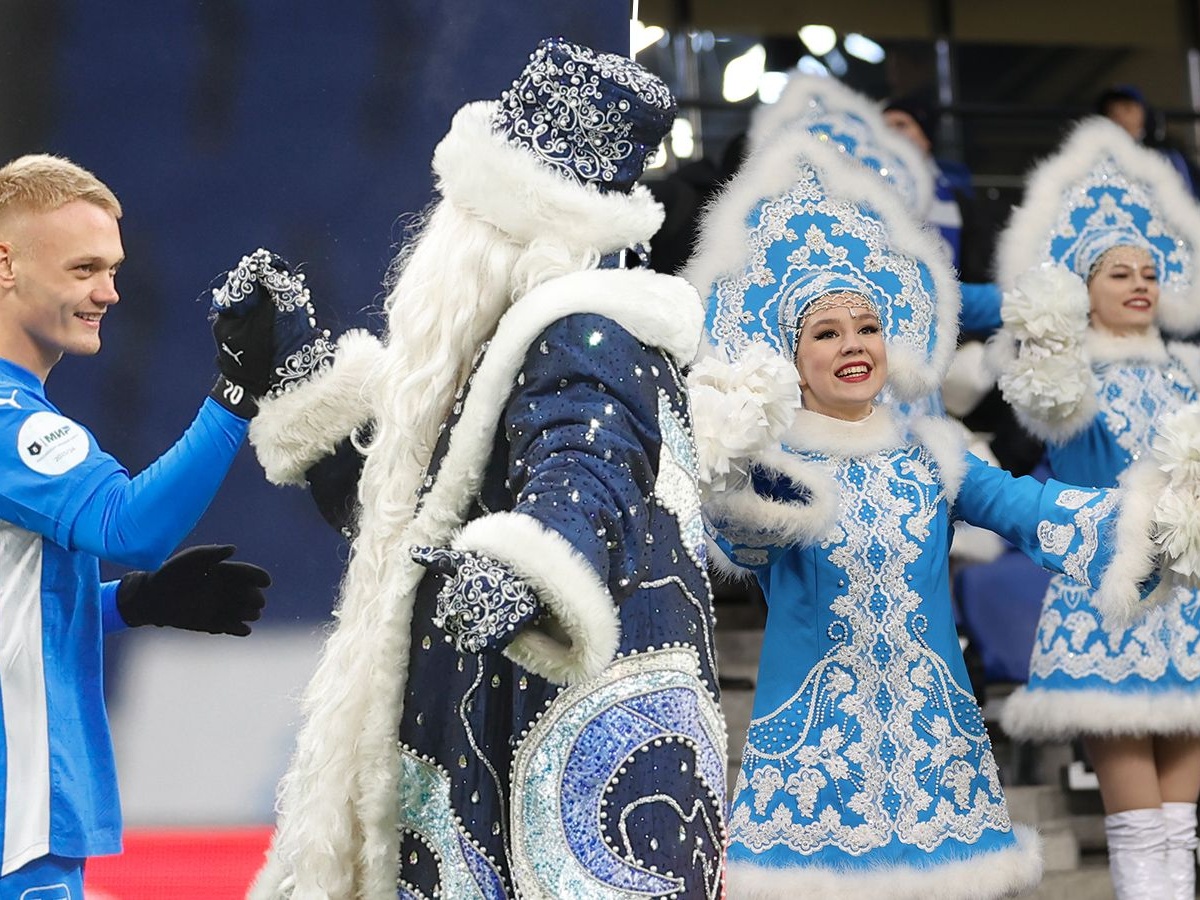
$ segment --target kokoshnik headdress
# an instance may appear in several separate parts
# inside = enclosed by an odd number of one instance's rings
[[[866,296],[878,309],[888,353],[889,386],[896,398],[910,402],[936,391],[955,347],[960,296],[951,265],[938,238],[915,222],[892,191],[882,188],[877,178],[811,133],[794,130],[778,137],[749,159],[708,212],[702,228],[700,249],[684,274],[708,301],[707,327],[711,341],[731,362],[756,345],[765,345],[790,360],[795,356],[796,326],[811,304],[835,293],[851,292]]]
[[[1092,267],[1104,252],[1116,246],[1127,245],[1148,249],[1159,273],[1158,322],[1165,330],[1186,334],[1200,329],[1200,290],[1195,269],[1196,252],[1200,247],[1200,210],[1176,170],[1156,152],[1138,145],[1125,131],[1105,118],[1091,118],[1079,124],[1055,154],[1037,166],[1027,180],[1025,200],[1014,212],[998,243],[997,278],[1002,288],[1011,289],[1022,274],[1047,262],[1060,265],[1085,282]]]
[[[874,172],[895,189],[912,215],[923,222],[933,197],[932,173],[914,145],[887,125],[877,104],[833,78],[795,73],[775,103],[758,107],[753,114],[748,135],[748,156],[758,152],[780,136],[794,130],[807,131]]]

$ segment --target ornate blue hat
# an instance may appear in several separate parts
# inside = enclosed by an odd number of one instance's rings
[[[933,197],[933,181],[930,169],[912,143],[889,128],[875,103],[835,79],[822,76],[794,74],[776,103],[755,108],[748,134],[748,155],[757,152],[781,135],[793,129],[806,130],[876,173],[899,193],[910,212],[923,221]]]
[[[547,166],[584,184],[594,184],[606,192],[627,192],[643,172],[648,161],[670,129],[677,107],[665,83],[629,58],[595,51],[559,38],[544,39],[530,57],[528,64],[497,104],[492,121],[493,129],[511,144],[527,150]]]
[[[865,295],[879,310],[889,357],[889,387],[899,400],[915,400],[936,390],[956,344],[959,291],[950,262],[937,237],[917,224],[891,191],[880,190],[879,179],[809,132],[795,131],[781,135],[750,158],[707,214],[702,229],[700,249],[684,274],[708,300],[707,327],[711,341],[732,361],[754,343],[764,343],[789,359],[794,358],[796,325],[811,302],[832,293],[850,292]]]
[[[1200,243],[1200,209],[1173,167],[1155,151],[1138,145],[1123,129],[1104,118],[1091,118],[1079,124],[1057,152],[1029,175],[1023,204],[1014,211],[997,247],[997,278],[1002,288],[1011,288],[1019,276],[1045,262],[1059,263],[1085,280],[1102,253],[1116,246],[1135,246],[1148,250],[1157,267],[1160,287],[1159,323],[1168,330],[1185,333],[1200,329],[1200,286],[1196,283],[1195,260]]]

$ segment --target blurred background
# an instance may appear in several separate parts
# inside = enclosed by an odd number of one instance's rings
[[[556,34],[636,58],[667,80],[682,110],[671,136],[645,178],[667,207],[669,232],[656,247],[655,267],[670,272],[686,258],[691,223],[702,201],[734,171],[753,108],[777,97],[790,71],[828,74],[876,99],[917,99],[930,110],[934,154],[966,173],[971,230],[962,268],[986,280],[994,233],[1019,197],[1024,171],[1053,148],[1074,119],[1096,110],[1097,97],[1114,85],[1133,87],[1147,110],[1146,143],[1171,148],[1194,166],[1200,120],[1200,2],[1145,0],[0,0],[0,155],[5,160],[27,152],[52,152],[75,160],[104,179],[123,201],[127,259],[99,358],[64,359],[47,388],[59,407],[87,425],[105,448],[136,473],[164,451],[186,427],[215,376],[205,310],[212,285],[247,251],[269,246],[305,271],[324,323],[335,333],[357,326],[380,330],[382,282],[409,219],[432,199],[429,160],[455,109],[468,100],[498,97],[541,37]],[[170,841],[203,827],[210,847],[224,835],[249,834],[247,865],[254,867],[296,726],[295,697],[308,681],[347,554],[345,542],[319,519],[308,495],[266,485],[248,447],[189,542],[235,542],[240,556],[267,567],[275,578],[265,619],[248,640],[140,630],[109,639],[108,689],[132,856],[142,841]],[[183,896],[176,887],[145,887],[153,866],[140,856],[141,886],[122,882],[101,860],[88,868],[97,896]],[[1031,640],[1040,588],[1034,588],[1027,638],[1020,631],[990,658],[992,680],[1012,679]],[[759,610],[755,598],[728,592],[722,598],[722,628],[752,632]],[[209,870],[202,896],[224,897]]]

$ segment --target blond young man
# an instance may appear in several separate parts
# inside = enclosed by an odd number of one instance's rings
[[[115,277],[125,257],[120,232],[121,205],[112,191],[89,172],[63,158],[30,154],[0,168],[0,526],[0,843],[0,899],[24,897],[30,889],[57,900],[82,897],[82,865],[88,856],[121,852],[121,825],[113,751],[102,696],[102,637],[108,632],[145,623],[242,636],[259,616],[269,576],[256,566],[225,561],[233,547],[195,547],[166,559],[206,510],[246,433],[255,399],[269,384],[271,313],[222,314],[214,320],[223,371],[214,390],[179,441],[136,478],[104,451],[85,427],[62,414],[46,396],[45,380],[64,354],[91,355],[100,351],[103,321],[119,301]],[[103,584],[98,569],[101,559],[143,570]]]

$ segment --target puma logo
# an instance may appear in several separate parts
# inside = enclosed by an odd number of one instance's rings
[[[241,365],[241,361],[240,357],[245,354],[245,350],[239,351],[232,351],[226,343],[222,342],[221,347],[222,350],[233,358],[236,363],[240,366]]]
[[[17,409],[21,408],[16,399],[17,391],[15,388],[9,397],[6,398],[0,397],[0,406],[6,406]]]

